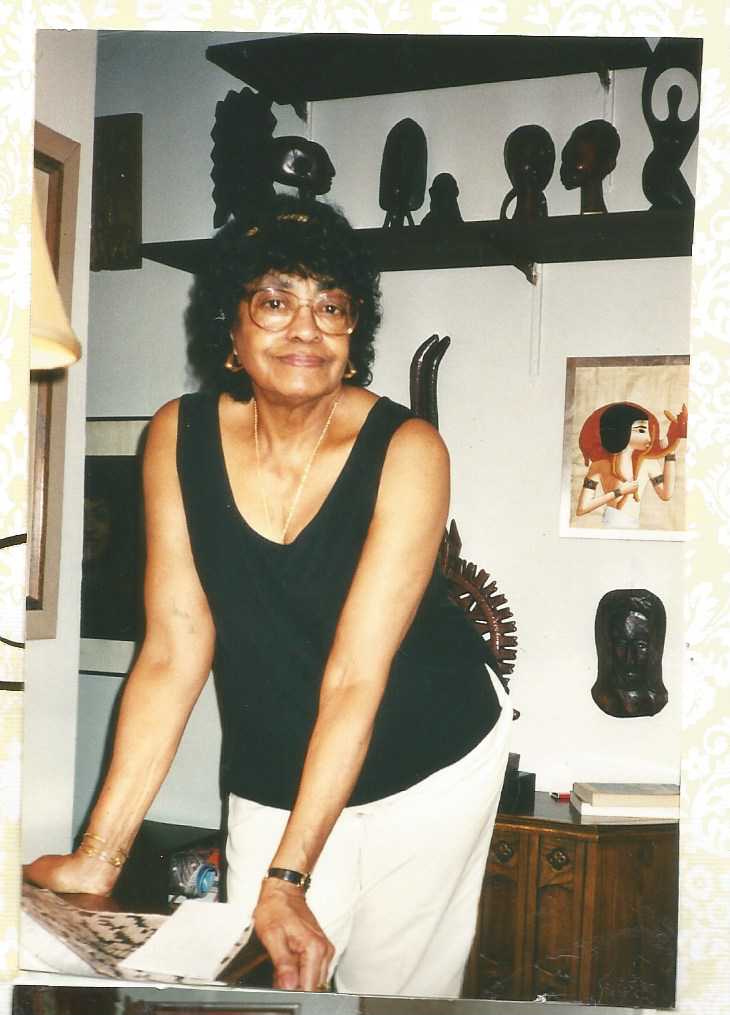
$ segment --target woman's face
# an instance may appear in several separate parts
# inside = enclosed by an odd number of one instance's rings
[[[628,446],[633,450],[638,450],[645,451],[650,447],[652,442],[648,420],[645,419],[636,421],[632,424]]]
[[[237,320],[231,332],[239,360],[251,379],[254,389],[278,399],[304,401],[329,394],[338,388],[347,365],[349,350],[349,333],[328,334],[315,317],[315,300],[318,316],[338,320],[338,306],[345,295],[342,291],[325,286],[316,279],[273,272],[266,273],[248,287],[248,296],[239,304]],[[251,316],[252,301],[257,290],[268,290],[257,297],[257,323]],[[296,309],[289,321],[282,311],[288,302]],[[261,325],[268,321],[277,331]],[[323,298],[323,293],[331,295],[331,300]]]

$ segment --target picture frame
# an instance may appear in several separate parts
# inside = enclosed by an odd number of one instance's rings
[[[141,454],[149,417],[114,417],[87,419],[84,497],[84,537],[82,562],[81,609],[82,669],[106,672],[126,672],[126,665],[117,669],[118,663],[109,664],[109,659],[123,658],[126,664],[131,653],[115,643],[135,643],[141,640],[143,626],[142,583],[144,564],[144,531],[141,482]],[[101,652],[93,652],[97,642],[102,642]]]
[[[26,636],[29,640],[54,638],[56,634],[58,593],[61,547],[61,513],[65,452],[67,376],[64,370],[39,374],[31,373],[28,412],[29,427],[28,552],[26,600]],[[34,154],[33,179],[50,254],[64,308],[70,319],[74,266],[76,219],[79,184],[80,144],[37,121],[34,126]]]
[[[567,357],[566,374],[560,508],[560,536],[580,538],[681,541],[687,539],[685,438],[674,437],[682,428],[681,410],[687,405],[689,385],[689,355],[683,355],[641,356]],[[664,451],[671,435],[676,459],[664,482]],[[633,486],[637,489],[621,496],[622,491]],[[637,436],[628,436],[632,426]]]

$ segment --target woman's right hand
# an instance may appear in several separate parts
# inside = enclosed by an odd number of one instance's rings
[[[60,893],[78,893],[107,896],[111,894],[120,870],[105,862],[76,851],[70,854],[41,856],[31,863],[23,866],[23,879],[33,884]]]
[[[306,902],[301,888],[265,877],[254,914],[254,924],[257,935],[269,954],[274,967],[274,986],[278,989],[317,991],[326,989],[329,976],[329,970],[335,951]]]

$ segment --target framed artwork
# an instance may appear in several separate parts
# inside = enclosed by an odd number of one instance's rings
[[[90,259],[91,271],[138,269],[142,267],[141,246],[142,220],[142,116],[136,112],[95,117],[92,189],[92,219]]]
[[[567,358],[560,519],[560,535],[590,538],[677,540],[686,538],[686,499],[685,458],[689,372],[689,356]]]
[[[144,535],[140,453],[149,417],[87,419],[84,500],[84,527],[81,598],[81,638],[111,642],[137,642],[143,633],[142,583],[144,565]],[[99,658],[101,670],[108,669]]]
[[[67,381],[65,370],[40,374],[31,373],[29,397],[29,470],[28,561],[26,600],[28,639],[55,638],[60,558]],[[75,244],[75,233],[80,155],[80,144],[37,122],[34,133],[34,185],[51,258],[65,310],[70,318]]]

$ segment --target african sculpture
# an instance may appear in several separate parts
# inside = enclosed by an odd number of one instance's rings
[[[642,109],[653,140],[653,149],[647,159],[642,171],[642,188],[653,210],[690,209],[694,208],[694,198],[680,168],[697,134],[699,125],[699,72],[696,47],[689,45],[693,40],[671,39],[660,39],[646,71],[642,86]],[[684,91],[678,83],[669,83],[678,69],[693,75],[696,85],[696,101],[689,116],[681,120],[680,112]],[[657,99],[662,106],[662,97],[666,106],[666,116],[662,118],[656,114],[654,107]]]
[[[595,620],[595,637],[598,660],[597,679],[591,690],[593,699],[600,709],[610,716],[626,718],[656,715],[668,702],[668,693],[662,681],[662,658],[666,628],[666,615],[664,607],[658,596],[646,589],[617,589],[606,593],[598,604]]]
[[[211,133],[214,143],[212,154],[213,168],[211,174],[214,183],[213,196],[215,207],[213,223],[216,228],[225,224],[231,215],[237,218],[246,217],[252,208],[271,199],[275,193],[274,182],[297,188],[300,197],[311,197],[329,192],[336,171],[325,149],[315,142],[299,136],[272,137],[277,121],[271,110],[271,100],[244,87],[238,94],[232,91],[216,105],[215,124]]]
[[[419,225],[434,229],[447,228],[463,222],[458,203],[459,188],[456,179],[449,173],[438,173],[429,189],[430,205],[429,211]]]
[[[214,144],[211,154],[213,165],[211,175],[214,185],[212,194],[215,206],[213,224],[216,229],[225,224],[231,216],[239,217],[245,214],[247,209],[269,199],[275,193],[268,169],[268,149],[277,121],[271,110],[271,100],[244,87],[240,92],[229,91],[224,99],[216,104],[214,125],[211,134]]]
[[[543,192],[553,174],[555,159],[555,148],[549,133],[541,126],[532,124],[518,127],[507,138],[504,148],[504,162],[512,187],[503,200],[500,212],[500,219],[507,218],[507,209],[512,200],[516,200],[512,221],[519,223],[528,223],[548,216],[547,202]]]
[[[405,118],[397,123],[390,131],[386,139],[381,165],[379,195],[380,207],[386,211],[384,227],[400,227],[407,223],[414,226],[411,212],[422,206],[425,197],[427,154],[427,141],[422,129],[413,119]]]
[[[310,198],[326,193],[330,190],[335,171],[328,154],[324,148],[316,142],[297,136],[274,137],[268,148],[269,163],[268,168],[272,180],[287,185],[297,187],[300,198]]]
[[[586,122],[576,127],[562,151],[560,179],[567,190],[580,188],[581,201],[580,214],[607,213],[603,193],[603,180],[615,167],[620,144],[619,132],[607,121],[598,119]]]

